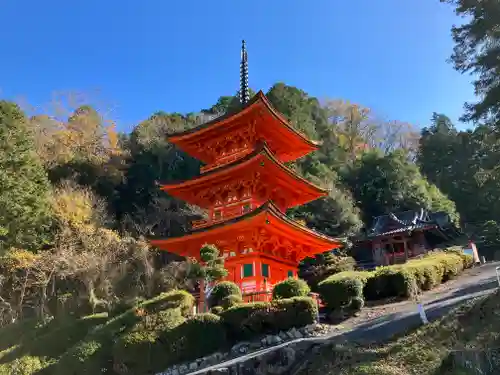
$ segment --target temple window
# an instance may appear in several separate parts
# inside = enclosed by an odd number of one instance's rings
[[[253,269],[253,264],[243,264],[242,272],[242,276],[243,278],[247,277],[251,277],[254,276]]]
[[[219,211],[214,211],[214,218],[215,220],[219,220],[222,219],[222,211],[218,210]]]
[[[294,272],[290,270],[289,272],[288,270],[287,276],[291,278],[292,277],[294,277]]]
[[[243,205],[243,213],[246,213],[250,211],[251,210],[251,206],[248,202],[247,204]]]
[[[269,265],[267,264],[262,264],[262,276],[265,277],[269,277]]]

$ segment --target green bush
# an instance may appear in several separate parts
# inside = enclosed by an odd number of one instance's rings
[[[238,285],[232,282],[228,281],[222,281],[215,285],[207,301],[210,308],[216,306],[221,306],[224,299],[230,296],[238,296],[241,301],[242,295],[241,291]]]
[[[266,326],[271,325],[271,321],[270,317],[271,313],[271,303],[261,302],[252,303],[237,305],[228,309],[220,314],[221,317],[228,331],[229,336],[232,340],[245,339],[251,339],[266,330]]]
[[[464,269],[468,269],[473,267],[474,263],[474,257],[471,255],[462,253],[460,255],[463,261]]]
[[[403,266],[406,270],[414,274],[416,285],[419,290],[429,290],[435,287],[441,283],[443,275],[443,269],[440,264],[426,259],[421,260],[408,262],[407,264]]]
[[[305,297],[295,297],[287,299],[276,300],[271,303],[272,307],[271,313],[272,315],[273,333],[275,333],[288,330],[294,327],[298,328],[315,323],[318,313],[318,309],[317,302],[313,299],[309,297]]]
[[[402,297],[409,298],[415,296],[418,292],[418,287],[415,275],[412,271],[412,268],[409,268],[404,265],[394,266],[380,267],[374,272],[373,277],[369,278],[365,289],[365,298],[368,300],[374,300],[392,297]]]
[[[359,296],[357,296],[352,298],[349,307],[352,311],[357,312],[361,310],[364,307],[365,303],[364,298]]]
[[[443,275],[442,282],[452,279],[462,272],[464,268],[464,263],[461,256],[454,252],[434,252],[422,259],[432,261],[436,262],[442,266],[444,270]]]
[[[323,253],[313,258],[306,259],[299,265],[299,277],[307,282],[313,291],[317,292],[317,284],[330,276],[342,272],[355,270],[356,263],[355,259],[351,257],[329,254],[325,257]]]
[[[377,269],[367,283],[364,291],[365,299],[370,300],[374,300],[392,297],[402,297],[409,298],[414,296],[421,291],[431,290],[440,284],[459,275],[470,262],[469,258],[464,254],[461,255],[454,251],[437,251],[428,254],[422,258],[411,260],[404,264],[382,267]]]
[[[272,294],[273,299],[276,300],[290,298],[295,297],[306,296],[310,293],[310,289],[308,285],[304,280],[292,278],[289,278],[276,284],[273,289]]]
[[[219,316],[209,313],[196,315],[186,320],[181,317],[179,309],[161,311],[161,313],[171,313],[169,323],[155,328],[152,324],[149,328],[139,326],[119,338],[113,346],[113,362],[130,373],[152,373],[160,371],[171,365],[205,356],[219,350],[224,350],[228,345],[225,328]],[[178,313],[176,317],[175,310]]]
[[[156,297],[152,299],[148,300],[138,306],[143,308],[149,313],[155,313],[163,310],[179,308],[183,316],[191,315],[193,307],[195,302],[195,298],[188,292],[183,290],[174,290],[166,293],[162,293]]]
[[[301,327],[315,322],[318,313],[316,301],[309,297],[294,297],[287,299],[276,300],[269,303],[263,302],[259,302],[237,305],[221,313],[221,316],[228,332],[229,338],[234,341],[251,339],[266,334],[271,334],[290,329],[293,327]]]
[[[219,315],[220,314],[224,311],[224,308],[221,306],[215,306],[211,308],[210,311],[213,314]]]
[[[172,330],[166,330],[160,334],[160,342],[165,343],[166,349],[163,355],[169,358],[171,364],[178,363],[199,358],[212,353],[225,350],[229,345],[224,324],[219,316],[211,313],[207,313],[194,316]]]
[[[372,274],[370,272],[356,271],[349,271],[336,274],[329,277],[318,284],[318,288],[321,298],[327,309],[331,311],[348,308],[354,298],[358,298],[363,299],[363,289],[365,284]]]
[[[44,359],[39,357],[35,356],[24,355],[23,357],[17,358],[8,364],[0,364],[0,375],[33,375],[43,373],[43,369],[47,366]]]
[[[231,295],[224,297],[221,302],[221,306],[223,309],[227,309],[232,307],[243,302],[242,297],[238,295]]]
[[[112,307],[109,312],[109,317],[113,317],[117,316],[134,307],[138,306],[142,303],[146,301],[145,300],[141,298],[133,298],[135,299],[120,300],[115,303]]]

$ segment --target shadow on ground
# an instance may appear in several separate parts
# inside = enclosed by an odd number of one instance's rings
[[[421,325],[421,320],[417,308],[416,303],[414,311],[395,312],[384,316],[371,319],[360,325],[355,327],[352,331],[340,335],[339,339],[351,341],[372,342],[380,342],[392,339],[402,332],[406,332]],[[457,290],[438,300],[435,300],[425,305],[426,314],[429,321],[437,319],[464,302],[489,294],[495,291],[498,285],[495,276],[482,281],[480,284],[472,284],[461,289]]]

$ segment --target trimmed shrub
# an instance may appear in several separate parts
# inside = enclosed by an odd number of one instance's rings
[[[219,316],[209,313],[197,315],[185,321],[172,321],[172,325],[161,330],[135,330],[124,335],[117,340],[113,348],[114,363],[128,373],[154,373],[162,370],[171,365],[201,357],[226,348],[227,344],[225,329]]]
[[[229,345],[227,338],[226,331],[220,316],[208,312],[203,314],[199,314],[186,321],[172,330],[163,331],[160,335],[160,341],[166,344],[166,351],[163,355],[169,357],[169,362],[172,364],[199,358],[212,353],[223,350]]]
[[[221,313],[221,317],[228,331],[229,337],[234,340],[243,339],[249,339],[259,335],[262,332],[266,331],[271,324],[272,323],[270,318],[271,312],[271,304],[264,302],[255,302],[253,303],[243,304],[232,307]]]
[[[224,311],[224,308],[221,306],[215,306],[210,309],[210,311],[213,315],[214,314],[218,315]]]
[[[405,264],[382,267],[378,268],[374,273],[373,277],[369,279],[365,287],[364,293],[367,300],[374,300],[392,297],[400,297],[411,298],[421,291],[430,290],[442,283],[455,277],[462,272],[466,264],[470,261],[454,251],[440,251],[431,253],[420,259],[410,260]]]
[[[403,265],[396,266],[390,266],[378,268],[375,272],[372,278],[368,279],[366,287],[366,291],[365,295],[366,299],[373,300],[391,297],[401,297],[410,298],[414,296],[418,293],[418,287],[415,275],[411,270]]]
[[[294,297],[289,299],[276,300],[270,303],[263,302],[259,302],[237,305],[221,313],[222,319],[227,329],[230,339],[235,341],[240,340],[248,340],[263,335],[276,333],[296,327],[301,327],[315,322],[318,313],[316,301],[309,297]]]
[[[349,309],[350,309],[354,312],[358,312],[359,311],[364,307],[365,303],[364,298],[359,296],[358,296],[351,298],[351,304],[350,302]]]
[[[318,284],[318,289],[322,300],[328,310],[333,311],[349,307],[353,298],[357,297],[363,300],[363,290],[364,286],[371,274],[370,272],[356,271],[349,271],[336,274],[329,277]]]
[[[474,263],[474,259],[472,255],[462,253],[460,255],[463,261],[464,267],[464,269],[468,269],[473,267]]]
[[[144,309],[149,313],[153,313],[158,312],[163,310],[179,308],[183,316],[191,315],[193,307],[195,302],[195,298],[188,292],[183,290],[176,290],[166,293],[162,293],[156,297],[145,302],[138,306]]]
[[[241,301],[242,294],[240,289],[237,284],[229,281],[223,281],[216,284],[213,289],[208,299],[208,303],[209,307],[218,306],[223,306],[222,301],[226,298],[230,296],[239,296]]]
[[[425,257],[424,259],[434,261],[442,265],[443,269],[444,269],[442,281],[443,282],[447,281],[455,277],[464,270],[464,263],[460,255],[453,252],[434,252]]]
[[[443,275],[444,270],[441,265],[431,260],[423,259],[421,260],[408,262],[404,267],[405,269],[414,274],[417,287],[420,290],[429,290],[435,287],[441,283]]]
[[[276,332],[289,330],[293,327],[301,327],[315,323],[318,313],[318,307],[316,301],[309,297],[293,297],[293,298],[277,300],[271,303],[273,309],[272,310],[273,333]]]
[[[310,293],[310,289],[308,285],[304,280],[292,278],[289,278],[280,282],[275,285],[272,292],[272,296],[273,300],[285,299],[295,297],[306,296]]]
[[[144,299],[140,298],[132,298],[134,299],[130,299],[120,300],[118,301],[114,304],[109,312],[109,317],[114,317],[119,315],[125,312],[130,309],[139,305],[144,302]]]
[[[221,306],[223,309],[227,309],[232,307],[243,302],[242,297],[239,295],[231,295],[224,297],[221,302]]]
[[[317,284],[328,277],[341,272],[352,271],[355,269],[356,263],[355,259],[351,257],[338,256],[330,254],[325,258],[323,254],[321,254],[315,257],[307,259],[302,262],[299,267],[299,277],[307,282],[313,291],[317,292]]]

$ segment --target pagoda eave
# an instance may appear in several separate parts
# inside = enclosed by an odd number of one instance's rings
[[[195,178],[166,185],[161,185],[161,189],[178,198],[203,208],[207,208],[213,205],[215,199],[214,195],[222,188],[234,190],[234,194],[238,194],[240,187],[245,185],[247,190],[251,188],[254,192],[265,186],[271,187],[264,191],[261,200],[266,201],[271,200],[276,202],[281,201],[280,207],[285,209],[307,203],[327,195],[329,191],[311,183],[276,159],[264,143],[263,144],[253,152],[229,164],[211,170]]]
[[[168,141],[175,144],[187,153],[207,164],[212,164],[223,155],[211,150],[221,143],[219,138],[225,136],[229,132],[234,136],[239,133],[244,133],[246,138],[251,139],[258,135],[263,136],[269,143],[271,138],[275,146],[273,150],[277,155],[278,159],[285,162],[294,160],[318,149],[320,143],[310,140],[303,134],[294,128],[279,112],[274,109],[262,91],[259,91],[239,112],[227,114],[191,129],[168,136]],[[281,140],[287,138],[287,143]],[[255,124],[255,128],[253,128],[251,124]]]
[[[268,202],[250,213],[203,228],[195,230],[180,237],[150,240],[151,244],[162,250],[168,251],[182,256],[199,258],[199,249],[207,243],[216,245],[222,253],[237,256],[244,254],[251,249],[255,252],[296,263],[307,257],[330,250],[341,247],[343,243],[337,239],[320,234],[288,218],[272,202]]]

